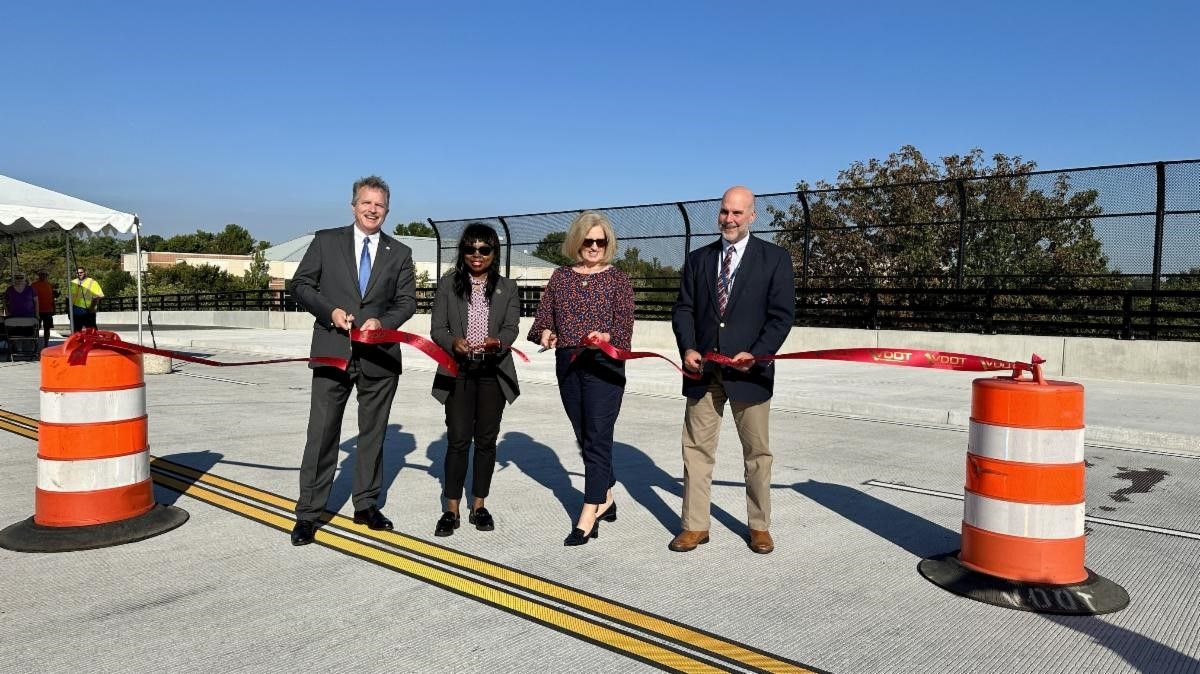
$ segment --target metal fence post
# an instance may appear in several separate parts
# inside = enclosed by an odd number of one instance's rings
[[[812,228],[810,206],[805,192],[801,190],[798,194],[798,199],[801,205],[803,217],[803,240],[802,263],[802,286],[807,290],[810,273],[809,269],[812,239]]]
[[[1157,339],[1158,308],[1161,277],[1165,214],[1166,164],[1160,161],[1155,164],[1156,172],[1156,193],[1155,232],[1153,266],[1153,273],[1151,289],[1150,339]]]
[[[435,284],[440,281],[441,275],[441,261],[442,255],[441,238],[440,233],[436,224],[431,218],[427,218],[427,221],[433,230],[435,235],[436,257],[436,263],[435,267],[436,277],[434,280]]]
[[[962,289],[964,284],[965,264],[965,247],[966,243],[965,230],[965,225],[967,214],[967,207],[965,185],[964,180],[960,179],[956,181],[957,187],[959,207],[959,216],[958,247],[956,266],[956,289]]]
[[[505,239],[505,278],[511,278],[511,264],[512,256],[511,237],[509,228],[503,216],[497,218],[503,228]]]
[[[685,245],[684,258],[686,259],[687,254],[690,253],[691,248],[690,244],[691,240],[691,235],[690,218],[682,202],[675,202],[681,214],[683,220],[685,233]]]
[[[1133,324],[1134,290],[1126,290],[1123,295],[1122,312],[1122,330],[1120,335],[1122,339],[1130,340],[1135,339]]]

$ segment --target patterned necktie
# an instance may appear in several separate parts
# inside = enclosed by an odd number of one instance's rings
[[[371,274],[371,258],[369,246],[370,241],[369,238],[364,238],[364,244],[360,258],[359,271],[359,277],[360,295],[365,295],[365,291]]]
[[[735,250],[734,246],[728,246],[724,255],[720,275],[720,280],[718,286],[718,310],[720,315],[724,316],[729,299],[731,275],[731,267],[733,256]]]

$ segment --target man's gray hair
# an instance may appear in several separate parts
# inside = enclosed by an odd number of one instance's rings
[[[377,189],[382,191],[390,204],[390,190],[386,182],[381,178],[375,175],[371,175],[366,177],[361,178],[354,183],[352,191],[352,199],[351,204],[356,203],[360,188],[366,188]]]

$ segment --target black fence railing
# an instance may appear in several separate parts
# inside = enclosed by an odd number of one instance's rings
[[[1142,339],[1200,340],[1200,289],[1152,291],[1148,288],[1092,288],[1070,289],[1007,288],[994,278],[972,289],[938,288],[917,289],[870,286],[849,288],[840,286],[796,288],[796,326],[962,332],[989,334],[1027,334]],[[155,295],[143,297],[144,308],[150,311],[304,311],[287,291],[245,291],[241,292]],[[635,288],[636,317],[641,320],[669,320],[678,285],[662,284]],[[522,316],[531,316],[536,312],[543,286],[519,286]],[[135,297],[104,298],[101,311],[133,311],[137,307]],[[425,314],[431,310],[434,288],[418,289],[418,311]]]
[[[920,330],[959,330],[1094,335],[1164,339],[1199,339],[1200,283],[1200,159],[963,177],[922,182],[829,186],[756,196],[756,234],[791,250],[797,286],[797,324],[837,327],[903,327]],[[716,238],[717,199],[593,209],[608,215],[620,241],[615,262],[639,284],[639,316],[664,318],[686,253]],[[438,236],[438,275],[453,263],[458,236],[471,221],[491,224],[502,236],[507,273],[556,258],[561,235],[580,210],[430,222]]]
[[[1200,340],[1200,159],[1006,174],[973,175],[921,182],[826,186],[757,196],[755,234],[790,250],[796,279],[797,325],[859,328]],[[633,279],[639,319],[668,319],[686,253],[715,239],[719,199],[600,208],[612,221],[619,240],[615,263]],[[579,210],[431,222],[437,239],[436,277],[449,269],[460,234],[469,222],[488,222],[502,235],[505,274],[519,280],[523,315],[535,312],[542,286],[560,258],[558,243]],[[284,291],[147,296],[145,307],[154,310],[300,310]],[[105,298],[102,310],[133,309],[133,298]],[[430,310],[433,289],[418,291],[418,310]]]
[[[274,311],[297,312],[305,310],[288,290],[256,290],[203,293],[157,294],[143,296],[143,310],[154,311]],[[100,311],[137,311],[137,297],[123,296],[119,297],[106,297],[101,300]],[[435,288],[418,288],[417,293],[418,312],[427,313],[431,310]]]

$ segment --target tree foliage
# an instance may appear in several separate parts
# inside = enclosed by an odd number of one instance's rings
[[[990,277],[1016,276],[1020,285],[1037,284],[1055,288],[1097,284],[1077,277],[1112,272],[1090,220],[1101,213],[1096,190],[1074,190],[1066,174],[1055,175],[1046,186],[1024,174],[1037,168],[1035,163],[995,153],[988,164],[981,150],[942,157],[940,164],[927,160],[915,147],[905,146],[885,159],[856,162],[839,173],[836,183],[818,182],[814,192],[804,181],[797,186],[808,198],[812,226],[808,268],[811,285],[910,285],[914,287],[947,287],[955,285],[959,260],[959,220],[965,211],[963,269],[969,283],[982,284]],[[798,266],[804,258],[804,227],[802,206],[798,202],[785,209],[769,208],[777,242],[790,249]]]
[[[537,257],[557,265],[569,265],[573,263],[572,259],[562,254],[561,250],[562,244],[566,236],[566,231],[561,231],[557,232],[550,232],[541,239],[532,254]]]
[[[434,237],[435,233],[432,227],[425,223],[418,221],[413,221],[406,224],[397,224],[394,228],[394,234],[404,236],[430,237]]]

